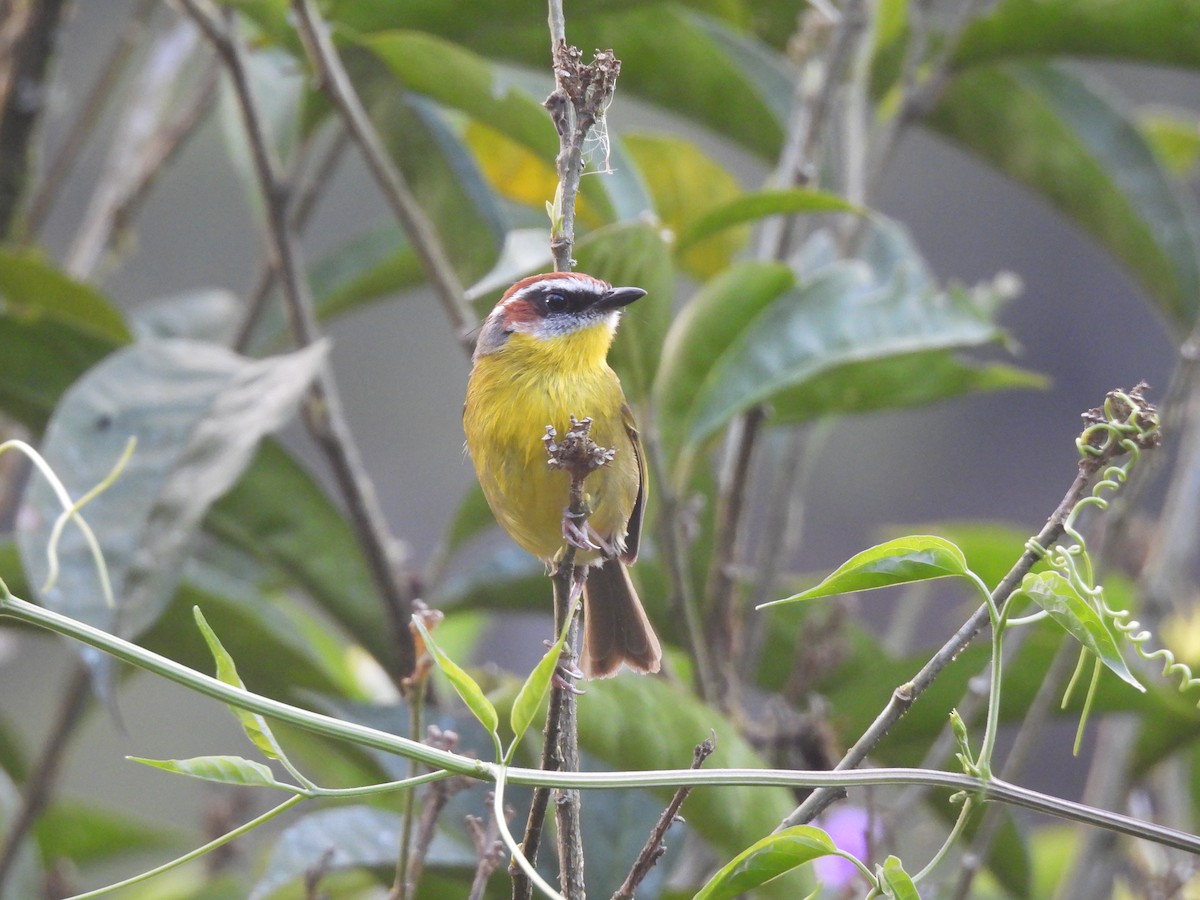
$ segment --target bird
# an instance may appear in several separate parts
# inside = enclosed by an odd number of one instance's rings
[[[626,569],[638,556],[647,489],[646,464],[639,433],[619,379],[606,360],[624,307],[647,294],[638,287],[618,287],[581,272],[556,272],[529,276],[516,282],[504,293],[479,329],[468,382],[463,420],[467,452],[473,462],[480,485],[496,520],[518,545],[551,567],[568,539],[578,547],[575,563],[588,566],[583,593],[584,637],[579,667],[586,678],[615,676],[623,664],[636,672],[657,673],[661,665],[661,646]],[[590,438],[599,446],[613,450],[612,459],[590,473],[583,484],[590,513],[583,534],[571,535],[572,522],[565,512],[569,497],[570,474],[549,466],[543,437],[550,425],[561,435],[572,425],[572,416],[591,418]]]

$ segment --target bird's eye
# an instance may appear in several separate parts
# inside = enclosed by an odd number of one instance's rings
[[[552,314],[565,312],[568,308],[569,304],[567,299],[563,294],[555,292],[547,295],[545,300],[547,311]]]

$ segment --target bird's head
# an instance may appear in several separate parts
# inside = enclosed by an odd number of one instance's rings
[[[598,327],[603,329],[610,341],[619,320],[622,308],[646,295],[646,291],[635,287],[615,287],[589,275],[573,272],[558,272],[531,276],[517,282],[505,292],[483,324],[476,344],[475,359],[501,350],[513,335],[520,334],[538,341],[552,341]]]

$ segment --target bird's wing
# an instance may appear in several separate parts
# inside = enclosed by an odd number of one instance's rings
[[[627,527],[625,539],[625,548],[621,555],[621,560],[628,565],[634,563],[638,555],[641,533],[645,510],[645,503],[648,485],[644,452],[632,411],[626,402],[622,407],[622,419],[637,461],[639,478],[637,494]]]

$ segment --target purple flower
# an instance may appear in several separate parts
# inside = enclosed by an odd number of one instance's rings
[[[868,834],[871,824],[867,811],[863,808],[842,805],[826,816],[818,823],[829,835],[837,847],[861,860],[865,859],[868,853]],[[823,856],[813,862],[818,879],[827,887],[835,889],[845,887],[860,873],[857,867],[849,860],[836,856]]]

